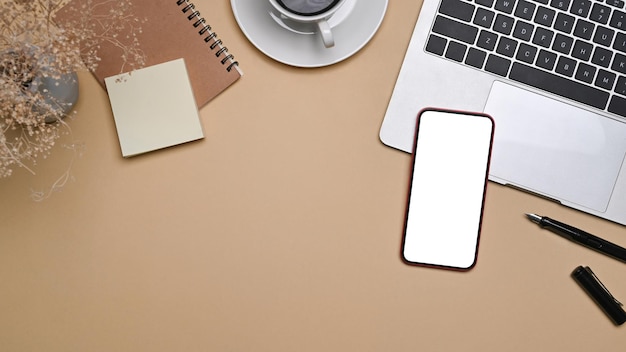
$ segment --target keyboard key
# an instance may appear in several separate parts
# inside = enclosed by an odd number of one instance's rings
[[[504,56],[509,57],[513,57],[517,48],[518,43],[514,40],[506,37],[501,37],[497,47],[496,52]]]
[[[574,31],[574,35],[583,39],[590,40],[592,36],[595,26],[593,23],[586,21],[582,20],[578,20],[575,27]]]
[[[522,0],[520,0],[515,10],[515,16],[526,20],[531,20],[533,16],[536,6],[536,5],[528,1]]]
[[[550,4],[550,6],[563,11],[567,11],[571,2],[571,0],[552,0]]]
[[[613,6],[619,8],[624,8],[625,2],[622,0],[606,0],[606,3],[611,6]]]
[[[552,70],[554,67],[556,63],[557,55],[551,52],[542,49],[539,51],[539,55],[536,62],[536,65],[547,70]]]
[[[496,10],[509,14],[512,14],[515,3],[515,0],[496,0],[495,7]]]
[[[594,42],[601,45],[607,46],[607,47],[611,45],[615,32],[614,30],[604,27],[598,27],[594,36],[593,39]]]
[[[562,56],[558,58],[557,65],[556,64],[555,72],[570,77],[574,74],[574,71],[576,67],[576,61],[567,57]]]
[[[432,31],[447,37],[469,44],[474,44],[478,31],[478,29],[472,26],[449,19],[441,16],[437,16],[434,23]]]
[[[613,48],[617,50],[622,52],[626,52],[626,34],[619,32],[617,35],[617,36],[613,45]]]
[[[426,51],[442,56],[444,53],[447,42],[447,40],[441,37],[434,35],[430,34],[426,47]]]
[[[570,13],[583,17],[587,17],[590,11],[591,7],[591,1],[589,0],[574,0],[571,7],[570,12]]]
[[[593,49],[593,45],[580,40],[576,40],[574,47],[572,51],[572,56],[576,58],[584,61],[588,61],[591,57],[591,56]]]
[[[462,62],[466,52],[467,46],[463,44],[461,44],[457,42],[451,41],[449,44],[445,54],[445,57],[452,60],[459,62]]]
[[[593,54],[592,59],[592,63],[603,67],[608,68],[611,62],[613,56],[613,52],[610,51],[601,47],[596,47]]]
[[[463,21],[467,22],[471,21],[474,14],[474,10],[475,6],[467,2],[458,0],[442,0],[438,11],[446,15],[456,18]]]
[[[533,63],[537,54],[537,48],[533,46],[523,43],[521,43],[518,51],[516,57],[517,60],[525,62],[531,64]]]
[[[611,90],[615,81],[616,76],[614,73],[607,71],[603,70],[599,70],[595,81],[594,84],[599,87],[607,90]]]
[[[578,66],[576,73],[575,78],[580,81],[591,84],[593,81],[596,72],[596,68],[590,65],[584,63],[580,63]]]
[[[609,25],[614,28],[622,30],[626,29],[626,13],[622,12],[623,11],[614,10],[610,20]]]
[[[465,63],[473,67],[475,67],[481,69],[483,66],[487,54],[483,51],[475,48],[470,48],[467,56],[465,60]]]
[[[595,22],[603,24],[607,24],[610,16],[611,10],[609,7],[602,5],[596,2],[593,6],[589,19]]]
[[[507,35],[509,35],[511,32],[513,28],[514,23],[514,19],[511,17],[506,16],[501,14],[498,14],[495,21],[493,28],[494,31]]]
[[[626,96],[626,77],[622,76],[619,76],[614,91],[619,94],[624,96],[625,94]]]
[[[553,32],[543,28],[539,27],[535,30],[535,34],[532,42],[537,45],[545,47],[550,47],[554,34]]]
[[[573,40],[572,38],[559,33],[558,33],[555,38],[554,42],[552,46],[552,49],[558,52],[568,55],[573,45]]]
[[[608,111],[614,113],[623,117],[626,117],[626,99],[622,98],[618,96],[613,96],[610,103],[608,107]]]
[[[493,22],[495,15],[496,14],[492,11],[481,8],[478,8],[475,15],[473,23],[480,26],[487,28],[490,28]]]
[[[581,103],[595,107],[600,109],[604,109],[608,101],[609,95],[608,93],[590,86],[565,78],[519,63],[514,63],[511,69],[510,78],[521,83],[526,84],[544,90],[548,92],[568,98]]]
[[[576,19],[572,16],[568,15],[564,13],[559,13],[556,19],[554,26],[554,28],[562,32],[567,33],[571,33],[572,30],[574,26],[575,20]]]
[[[498,35],[494,33],[488,31],[482,30],[478,38],[476,45],[481,48],[491,51],[493,51],[497,42],[498,38]]]
[[[514,28],[513,35],[515,38],[520,39],[526,41],[530,41],[534,28],[535,27],[531,24],[526,22],[521,21],[517,21]]]
[[[483,6],[488,7],[492,7],[494,2],[494,0],[476,0],[476,3]]]
[[[536,14],[535,15],[534,22],[538,24],[543,25],[547,27],[551,27],[555,17],[556,12],[554,10],[544,7],[540,6],[537,10]]]
[[[511,62],[510,60],[494,55],[490,54],[485,65],[485,70],[492,73],[502,76],[506,76],[508,72]]]
[[[614,57],[613,64],[611,65],[611,69],[620,73],[626,74],[626,56],[622,55],[623,54],[616,53]]]

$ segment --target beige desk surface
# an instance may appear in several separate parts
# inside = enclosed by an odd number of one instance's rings
[[[625,228],[505,187],[489,184],[478,264],[471,272],[463,273],[407,266],[399,259],[410,155],[382,146],[377,134],[420,6],[419,1],[391,1],[382,27],[368,46],[348,61],[322,69],[296,69],[266,58],[247,41],[234,20],[229,1],[196,0],[199,8],[214,8],[207,17],[240,62],[246,76],[201,110],[206,140],[126,160],[121,157],[107,96],[88,73],[80,74],[79,117],[71,122],[73,133],[64,143],[76,140],[84,144],[84,153],[74,161],[68,185],[41,203],[30,200],[30,190],[48,187],[71,161],[72,152],[60,148],[38,167],[37,177],[22,171],[0,183],[0,351],[593,351],[624,351],[626,327],[615,327],[568,275],[577,265],[590,265],[618,299],[626,300],[626,266],[538,228],[523,217],[524,212],[537,212],[572,224],[626,246]]]

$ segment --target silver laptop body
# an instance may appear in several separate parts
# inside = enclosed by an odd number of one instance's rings
[[[521,0],[495,0],[491,6],[478,4],[492,0],[424,0],[422,8],[380,130],[381,141],[388,146],[407,152],[412,150],[416,116],[422,108],[431,107],[470,111],[481,111],[489,114],[495,119],[495,135],[489,180],[522,189],[559,202],[564,205],[622,224],[626,226],[626,118],[626,97],[609,98],[605,108],[596,103],[596,99],[626,93],[626,73],[608,73],[613,65],[618,69],[620,54],[607,67],[593,51],[586,60],[582,48],[587,48],[585,40],[575,37],[569,50],[571,55],[574,49],[584,57],[573,68],[568,64],[561,41],[567,42],[558,30],[543,26],[547,15],[553,14],[552,21],[574,18],[573,33],[586,36],[585,29],[594,31],[589,41],[600,40],[602,24],[577,16],[578,7],[589,5],[589,11],[601,21],[598,12],[610,6],[593,7],[596,1],[580,0],[546,0],[536,2]],[[611,87],[605,87],[606,93],[576,85],[562,84],[561,71],[572,69],[571,76],[590,80],[590,86],[612,84],[605,77],[615,76]],[[540,84],[542,89],[535,88],[537,80],[542,80],[546,74],[541,70],[538,78],[524,75],[531,65],[548,63],[552,58],[559,62],[549,73],[547,90],[544,81]],[[526,27],[513,27],[508,34],[505,27],[517,25],[506,23],[515,14],[526,16]],[[498,35],[493,49],[485,51],[483,33]],[[459,15],[473,26],[478,23],[475,40],[468,36]],[[626,36],[620,28],[614,28],[613,46]],[[546,30],[554,33],[549,43],[541,41]],[[462,5],[463,11],[451,10],[459,1],[469,5]],[[605,25],[622,25],[610,16]],[[560,93],[565,85],[568,90],[565,98],[551,92]],[[537,55],[531,63],[525,56],[533,51]],[[502,69],[498,63],[510,61],[510,67]],[[525,36],[531,30],[527,42],[519,38]],[[585,66],[593,77],[585,77]],[[619,14],[626,10],[617,8]],[[451,22],[455,28],[448,29]]]

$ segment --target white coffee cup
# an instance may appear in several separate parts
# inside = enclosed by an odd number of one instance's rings
[[[327,20],[344,4],[346,0],[269,0],[270,3],[282,18],[303,24],[309,24],[315,27],[315,31],[319,33],[326,48],[334,47],[335,43],[331,28]]]

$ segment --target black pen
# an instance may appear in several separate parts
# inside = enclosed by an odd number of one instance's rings
[[[611,319],[616,325],[620,325],[626,322],[626,312],[622,309],[622,305],[609,291],[590,268],[587,266],[579,266],[571,273],[573,278]]]
[[[571,226],[549,218],[532,214],[525,214],[532,221],[536,223],[541,227],[547,229],[572,241],[604,254],[612,257],[623,262],[626,262],[626,249],[603,239]]]

